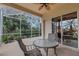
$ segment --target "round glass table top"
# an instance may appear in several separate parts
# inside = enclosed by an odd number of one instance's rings
[[[41,39],[37,40],[36,39],[33,43],[36,47],[45,48],[52,48],[56,46],[58,46],[58,42],[53,42],[46,39],[45,40]]]

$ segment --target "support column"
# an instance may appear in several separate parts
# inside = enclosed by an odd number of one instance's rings
[[[3,28],[3,22],[2,24],[3,20],[2,13],[2,7],[0,10],[0,46],[2,42],[2,38]]]
[[[77,15],[78,25],[79,25],[79,11],[77,11]],[[79,26],[78,27],[78,50],[79,48]]]
[[[45,20],[43,20],[43,39],[45,39]]]
[[[63,43],[63,34],[62,23],[62,15],[61,17],[61,46]]]

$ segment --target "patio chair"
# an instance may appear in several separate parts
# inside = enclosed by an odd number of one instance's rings
[[[58,42],[58,38],[59,39],[56,33],[49,33],[48,36],[48,40],[54,42]]]
[[[51,34],[53,33],[49,33],[48,36],[48,40],[52,42],[52,44],[58,43],[58,37],[56,33]],[[54,53],[57,57],[56,48],[56,47],[59,45],[54,45],[56,46],[53,46],[54,49]]]
[[[38,48],[34,48],[34,46],[32,45],[24,45],[24,43],[23,43],[21,38],[19,39],[17,39],[17,41],[19,45],[25,56],[42,56],[41,52]],[[30,47],[31,49],[30,51],[29,49]],[[27,50],[28,47],[28,51]],[[33,49],[32,50],[32,48],[33,48]]]

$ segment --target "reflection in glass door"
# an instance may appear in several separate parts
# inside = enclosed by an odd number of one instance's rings
[[[77,12],[72,12],[74,13],[70,13],[62,16],[62,18],[60,17],[59,16],[52,19],[52,33],[55,32],[57,32],[59,40],[58,39],[59,43],[60,43],[70,47],[78,48],[78,25],[77,16]],[[62,20],[61,21],[61,19],[62,19]]]
[[[77,35],[78,32],[77,27],[78,29],[77,19],[69,19],[71,20],[66,20],[62,21],[62,25],[63,35],[63,44],[66,45],[77,48],[78,46],[78,33]]]
[[[61,20],[60,16],[58,17],[56,17],[52,19],[52,33],[55,33],[53,32],[57,33],[58,39],[59,37],[58,42],[61,43],[61,26],[60,28],[61,24]]]
[[[62,16],[62,26],[61,26],[63,33],[63,44],[71,47],[78,48],[78,27],[77,16],[77,12],[72,12],[74,13],[70,13]]]

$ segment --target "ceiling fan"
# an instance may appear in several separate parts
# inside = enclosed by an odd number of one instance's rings
[[[48,11],[50,8],[49,3],[40,3],[41,5],[39,8],[40,11],[44,6]]]

